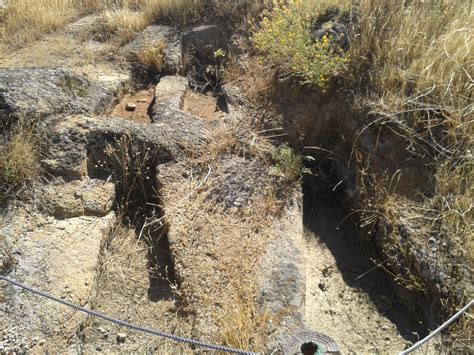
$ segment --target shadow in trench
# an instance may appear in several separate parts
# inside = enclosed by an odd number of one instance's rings
[[[155,302],[163,300],[169,300],[174,298],[173,287],[177,284],[167,234],[167,226],[160,224],[144,228],[141,222],[141,227],[136,229],[137,238],[144,238],[149,246],[147,258],[147,263],[149,275],[149,282],[148,297],[150,301]]]
[[[304,226],[309,235],[312,235],[325,245],[326,245],[336,261],[337,267],[345,283],[349,286],[365,292],[380,313],[385,315],[397,328],[399,333],[407,340],[414,341],[427,334],[427,329],[411,314],[406,306],[398,302],[395,297],[395,292],[389,279],[385,272],[379,268],[374,268],[373,258],[370,245],[359,237],[355,222],[350,218],[346,218],[348,214],[344,207],[344,195],[333,190],[337,182],[333,183],[307,175],[303,181],[303,215]]]

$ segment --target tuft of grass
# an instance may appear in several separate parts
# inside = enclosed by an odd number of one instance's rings
[[[157,46],[153,46],[147,47],[140,52],[137,57],[138,62],[151,70],[156,73],[160,73],[167,68],[165,68],[165,42],[160,42]]]
[[[202,5],[203,0],[145,0],[143,15],[144,18],[147,23],[151,23],[158,20],[167,20],[179,24],[184,24],[194,21],[199,15],[199,11]]]
[[[126,43],[133,39],[136,33],[144,28],[147,24],[141,12],[135,11],[125,8],[121,8],[119,9],[107,10],[101,14],[101,24],[105,32],[110,35],[106,37],[113,37],[121,43]]]
[[[21,126],[13,132],[4,145],[0,147],[0,199],[6,198],[9,194],[17,191],[24,187],[29,183],[33,182],[39,175],[40,171],[37,147],[37,137],[30,127]]]
[[[217,125],[209,132],[210,142],[207,150],[209,154],[206,158],[212,160],[210,161],[216,160],[226,154],[237,151],[239,146],[239,142],[230,128],[225,125]]]
[[[156,202],[157,193],[154,184],[154,167],[157,163],[157,154],[153,146],[141,142],[132,136],[125,134],[105,142],[103,146],[97,148],[93,157],[91,157],[91,162],[96,170],[96,174],[103,174],[103,176],[111,176],[116,185],[116,198],[117,208],[125,214],[133,216],[136,212],[138,216],[143,213],[143,206],[146,206],[148,202],[152,203]]]

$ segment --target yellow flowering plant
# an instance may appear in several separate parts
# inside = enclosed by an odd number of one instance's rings
[[[330,37],[324,36],[318,41],[311,39],[311,30],[313,19],[309,14],[307,0],[288,0],[284,2],[280,0],[275,0],[273,9],[264,12],[262,18],[254,28],[252,39],[254,46],[265,55],[266,61],[272,65],[276,65],[286,72],[301,77],[305,83],[319,87],[323,89],[327,87],[330,78],[340,74],[346,67],[349,58],[349,54],[339,49],[337,45],[333,45]]]

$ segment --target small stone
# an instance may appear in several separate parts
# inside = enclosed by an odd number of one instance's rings
[[[434,237],[430,237],[428,240],[428,242],[432,244],[436,242],[436,239]]]
[[[126,106],[126,110],[129,111],[135,111],[136,107],[137,107],[136,104],[132,103],[127,103]]]
[[[40,339],[38,343],[40,346],[44,345],[46,341],[44,339]]]
[[[386,325],[383,325],[382,328],[382,330],[386,331],[390,328]]]
[[[126,341],[127,335],[123,333],[118,333],[116,338],[117,342],[117,343],[121,344],[119,343],[124,343]]]

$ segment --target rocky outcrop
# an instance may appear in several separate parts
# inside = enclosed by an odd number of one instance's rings
[[[263,191],[268,185],[268,178],[266,169],[259,162],[253,161],[248,161],[239,157],[231,157],[222,163],[217,179],[219,183],[209,192],[208,199],[213,202],[227,209],[232,209],[241,208],[247,206],[252,197],[259,192]]]
[[[96,274],[102,241],[108,235],[115,218],[114,214],[110,214],[103,218],[93,217],[78,217],[61,220],[43,216],[34,212],[19,208],[2,217],[0,224],[0,234],[11,255],[15,258],[15,265],[8,276],[36,288],[70,300],[77,304],[87,306],[93,294]],[[2,297],[0,305],[0,328],[3,334],[3,340],[0,344],[3,352],[64,352],[70,338],[74,336],[85,316],[70,309],[60,306],[42,298],[9,285],[2,283],[0,286]]]
[[[219,72],[225,53],[227,46],[223,29],[218,26],[213,25],[209,26],[199,26],[183,34],[182,39],[182,74],[186,74],[188,78],[190,88],[195,91],[204,93],[210,89],[215,91],[220,85]]]
[[[356,11],[342,13],[338,8],[334,7],[327,10],[315,20],[312,26],[312,31],[311,36],[314,41],[321,41],[324,36],[329,39],[332,45],[337,49],[341,49],[347,52],[350,48],[349,30],[350,26],[355,24],[356,20]]]
[[[54,176],[60,176],[67,180],[80,179],[87,174],[87,156],[85,147],[87,142],[83,134],[78,134],[77,130],[71,129],[64,129],[56,127],[49,130],[49,140],[44,148],[44,156],[41,161],[42,165],[46,172]]]
[[[69,24],[65,27],[64,32],[66,32],[68,36],[75,37],[79,39],[84,39],[92,37],[99,27],[100,26],[101,16],[98,14],[92,14],[94,15],[89,15],[81,18],[74,22]]]
[[[458,300],[464,303],[466,296],[474,293],[473,278],[469,263],[466,263],[468,252],[468,246],[464,248],[453,247],[453,243],[463,243],[459,240],[451,240],[441,233],[429,233],[421,219],[415,217],[419,213],[410,201],[399,199],[398,208],[393,211],[390,219],[384,216],[380,217],[374,229],[374,239],[380,254],[386,262],[387,267],[397,277],[396,281],[399,285],[396,289],[399,298],[424,315],[430,328],[438,327],[440,320],[439,304],[431,300]]]
[[[177,114],[182,115],[183,113],[181,110],[183,99],[187,89],[187,82],[185,78],[181,77],[176,77],[168,76],[160,79],[159,83],[156,87],[155,91],[151,117],[152,121],[156,123],[166,120]]]
[[[61,114],[95,113],[104,112],[116,98],[119,92],[123,89],[123,85],[129,80],[128,76],[119,74],[102,76],[97,80],[92,80],[65,69],[28,69],[0,69],[0,123],[4,126],[8,125],[10,121],[22,118],[29,120]]]
[[[63,184],[50,184],[41,189],[39,193],[39,206],[42,211],[59,219],[72,218],[86,215],[102,217],[106,215],[111,211],[115,198],[115,187],[113,183],[92,179],[87,178]]]
[[[217,49],[223,49],[226,47],[223,30],[219,26],[213,25],[209,25],[207,26],[199,26],[183,34],[182,39],[182,62],[185,72],[190,69],[190,66],[196,63],[204,66],[216,63],[216,59],[214,53]]]

